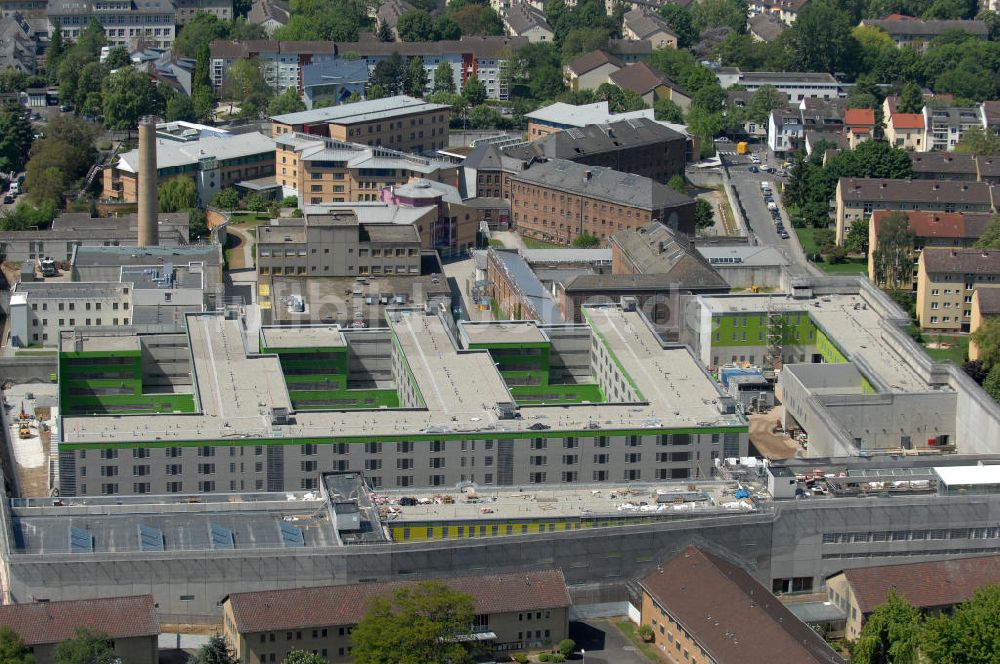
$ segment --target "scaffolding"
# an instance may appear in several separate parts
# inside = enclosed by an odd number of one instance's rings
[[[766,365],[776,371],[780,371],[783,360],[783,345],[785,330],[785,319],[784,312],[774,306],[770,296],[767,301],[766,315],[767,319],[767,329],[766,333],[767,347]]]

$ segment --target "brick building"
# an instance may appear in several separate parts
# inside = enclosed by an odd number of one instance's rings
[[[571,244],[578,235],[586,234],[594,236],[605,242],[612,233],[658,221],[677,231],[688,234],[694,234],[694,201],[689,197],[651,179],[602,167],[577,164],[564,159],[529,161],[521,171],[511,176],[511,212],[514,226],[525,236],[561,244]]]

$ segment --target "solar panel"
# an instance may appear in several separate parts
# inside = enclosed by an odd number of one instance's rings
[[[233,532],[226,528],[209,523],[211,543],[213,549],[218,549],[231,550],[235,549],[235,545]]]
[[[164,551],[164,536],[160,530],[140,524],[137,526],[140,550],[144,551],[159,552]]]
[[[281,536],[284,544],[289,547],[305,547],[304,537],[301,529],[282,520],[280,523]]]
[[[86,530],[73,527],[70,527],[69,540],[70,538],[70,553],[90,553],[94,552],[94,537]]]

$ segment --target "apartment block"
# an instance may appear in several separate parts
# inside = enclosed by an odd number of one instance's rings
[[[272,135],[276,137],[288,133],[301,133],[371,146],[384,146],[404,152],[423,153],[445,148],[448,144],[449,105],[431,104],[415,98],[401,95],[397,96],[311,110],[271,117]]]
[[[636,228],[657,221],[676,231],[688,234],[694,234],[694,200],[651,179],[598,166],[589,166],[563,160],[532,161],[511,178],[511,209],[514,226],[527,236],[561,244],[571,244],[577,235],[590,234],[605,242],[611,234],[628,228]]]
[[[925,151],[952,151],[960,141],[965,131],[971,128],[982,128],[982,121],[979,108],[974,107],[964,108],[954,107],[936,108],[928,105],[923,108],[924,133],[923,142]]]
[[[844,237],[851,224],[859,220],[868,219],[875,210],[902,211],[929,211],[975,213],[992,213],[995,209],[994,196],[998,194],[988,184],[975,182],[939,181],[931,182],[905,179],[840,178],[835,193],[836,242],[842,245]]]
[[[233,16],[233,4],[232,0],[174,0],[177,11],[177,24],[183,25],[190,21],[198,12],[203,12],[211,14],[220,20],[232,20]]]
[[[974,248],[924,248],[918,261],[916,312],[921,328],[933,332],[957,333],[970,331],[972,319],[972,305],[974,293],[979,289],[1000,287],[1000,251]]]
[[[97,19],[104,29],[109,46],[129,46],[140,39],[149,46],[169,48],[174,41],[177,18],[177,8],[172,0],[102,0],[98,2],[70,0],[54,0],[48,4],[47,13],[50,34],[58,27],[64,39],[76,42],[93,17]]]
[[[223,598],[223,617],[224,635],[240,664],[267,664],[280,661],[293,650],[311,651],[331,663],[351,662],[351,633],[376,598],[391,599],[394,592],[416,585],[408,582],[379,582],[362,584],[236,593]],[[468,634],[455,635],[458,639],[479,644],[491,652],[502,653],[532,649],[553,648],[568,635],[568,613],[571,601],[562,572],[554,569],[519,573],[449,577],[441,580],[447,587],[473,597],[475,617]]]
[[[988,29],[985,23],[979,20],[927,20],[896,14],[891,14],[883,19],[865,19],[860,24],[877,27],[887,34],[898,47],[910,46],[921,52],[925,50],[932,40],[949,31],[961,30],[979,39],[988,39]]]
[[[370,146],[300,133],[279,134],[275,142],[275,180],[284,189],[285,195],[296,195],[304,205],[319,205],[357,201],[379,201],[383,188],[404,184],[414,177],[458,185],[458,167],[450,163],[421,157],[386,147]],[[413,133],[417,136],[424,131],[419,130]]]

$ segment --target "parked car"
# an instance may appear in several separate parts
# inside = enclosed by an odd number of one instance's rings
[[[759,167],[755,165],[751,165],[749,168],[749,172],[754,173],[759,173]]]
[[[14,201],[14,197],[10,194],[9,193],[4,196],[3,201],[4,204],[12,204]]]
[[[65,105],[59,105],[59,111],[62,113],[66,113],[71,111],[72,110],[71,106],[63,104]]]
[[[716,139],[717,142],[726,143],[730,142],[730,138],[724,136]]]

